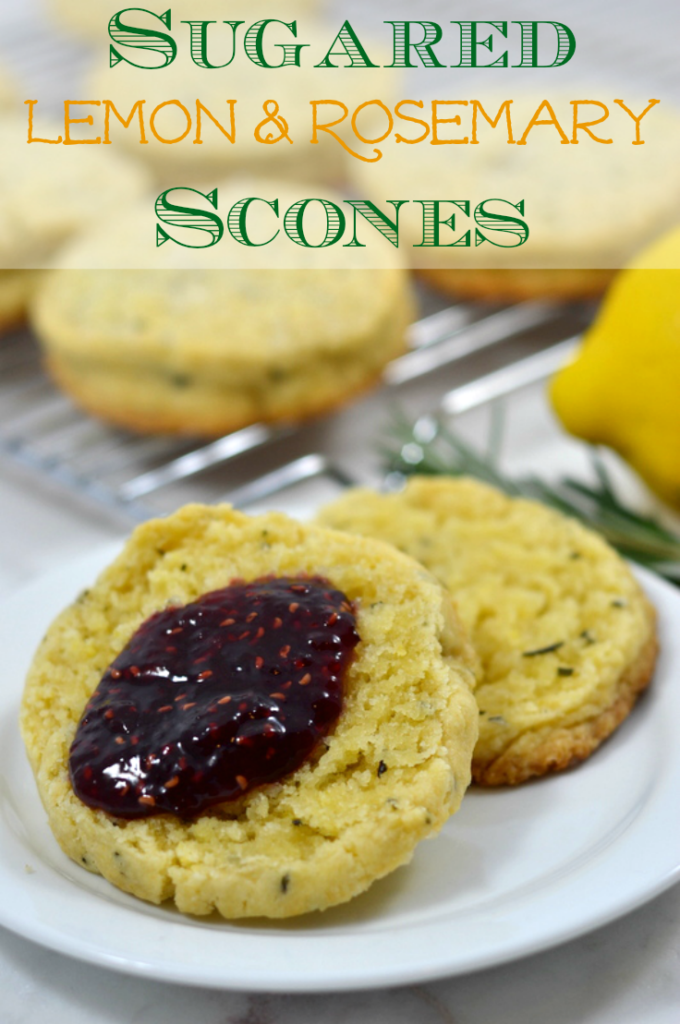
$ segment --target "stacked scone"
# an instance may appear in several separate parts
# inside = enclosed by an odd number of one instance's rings
[[[657,651],[653,610],[626,565],[602,540],[572,521],[533,502],[514,500],[472,480],[414,480],[401,495],[351,491],[321,513],[321,525],[302,525],[277,513],[251,518],[226,507],[191,506],[139,528],[117,560],[50,627],[33,661],[22,706],[22,732],[53,832],[69,857],[123,889],[156,904],[171,898],[185,913],[283,917],[326,908],[349,899],[410,859],[419,840],[435,834],[459,806],[471,778],[484,785],[512,784],[581,762],[618,726],[650,680]]]
[[[45,351],[47,366],[60,386],[88,411],[112,423],[142,432],[216,436],[260,420],[272,422],[300,421],[335,408],[377,382],[386,363],[404,351],[414,306],[408,275],[395,251],[387,252],[381,269],[374,269],[365,249],[341,249],[329,267],[320,267],[318,251],[291,244],[266,201],[254,205],[247,220],[254,239],[265,239],[280,230],[272,245],[247,249],[229,238],[201,256],[198,269],[191,266],[191,253],[172,243],[156,248],[148,201],[87,232],[62,252],[57,268],[48,274],[33,305],[33,325]],[[217,188],[220,210],[228,211],[246,195],[278,200],[281,213],[308,194],[308,187],[273,179],[227,180]],[[312,238],[323,212],[318,203],[304,222]],[[340,197],[325,189],[323,196],[340,203]]]
[[[54,254],[67,240],[92,223],[112,215],[119,207],[143,195],[149,183],[147,172],[126,157],[115,153],[103,153],[100,147],[68,147],[37,142],[27,145],[26,113],[2,112],[0,116],[0,149],[6,157],[0,165],[0,332],[14,326],[25,317],[29,301],[39,284],[38,270],[48,265]],[[59,124],[35,114],[35,138],[59,139]]]

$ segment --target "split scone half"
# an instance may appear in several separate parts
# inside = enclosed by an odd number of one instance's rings
[[[299,524],[278,512],[251,518],[224,506],[192,506],[138,528],[119,557],[50,627],[29,671],[21,715],[22,733],[52,830],[67,855],[129,893],[154,903],[173,899],[181,912],[204,915],[214,910],[229,918],[263,915],[279,918],[330,907],[363,892],[377,879],[410,860],[417,842],[437,832],[459,805],[469,782],[478,716],[473,694],[476,660],[446,591],[418,563],[378,541]],[[293,645],[307,642],[296,596],[282,618],[257,604],[239,626],[235,610],[190,641],[212,647],[219,630],[227,632],[227,669],[221,674],[205,654],[192,659],[198,668],[178,668],[177,644],[196,608],[172,629],[164,617],[224,588],[242,593],[285,585],[302,593],[320,582],[342,600],[342,615],[354,615],[358,640],[344,676],[341,711],[320,741],[295,770],[251,788],[237,766],[232,773],[243,792],[224,802],[218,795],[198,813],[188,813],[194,784],[204,791],[222,754],[221,708],[244,709],[231,742],[246,750],[271,737],[260,771],[289,730],[283,719],[319,670],[300,662],[279,672]],[[99,755],[78,725],[101,714],[99,722],[120,753],[103,771],[129,805],[122,815],[95,806],[92,768],[80,755]],[[248,710],[251,697],[241,680],[258,674],[275,676],[265,699],[281,721]],[[159,625],[170,652],[164,663],[156,652],[146,658],[138,637]],[[312,646],[317,653],[332,650],[338,615],[316,624]],[[183,758],[173,767],[172,721],[188,723]],[[143,682],[182,690],[155,703],[144,696]],[[120,688],[136,684],[138,697],[121,709]],[[156,802],[146,784],[164,757],[170,758],[155,782]],[[182,791],[181,813],[168,812],[163,801]],[[159,733],[161,718],[171,724],[168,736]],[[206,759],[192,777],[195,755]],[[111,687],[108,694],[99,692],[103,675]],[[136,715],[146,699],[149,715]],[[222,698],[209,689],[218,681]],[[156,730],[152,744],[144,730]]]
[[[476,692],[479,707],[480,733],[473,757],[473,780],[485,786],[512,784],[569,767],[587,758],[628,715],[638,696],[651,680],[657,652],[654,611],[625,562],[598,536],[571,519],[537,503],[508,497],[485,484],[469,479],[415,477],[400,494],[380,495],[367,490],[352,490],[320,512],[321,524],[386,540],[420,561],[449,589],[482,663],[482,681]]]

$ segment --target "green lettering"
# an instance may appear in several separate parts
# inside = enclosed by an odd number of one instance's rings
[[[414,245],[414,247],[468,247],[470,243],[470,234],[469,230],[457,240],[444,244],[440,240],[440,228],[445,225],[455,232],[455,213],[445,220],[441,218],[441,204],[450,202],[468,217],[470,212],[470,202],[465,200],[414,200],[423,206],[423,242]]]
[[[218,23],[213,21],[193,21],[189,20],[181,22],[190,26],[190,51],[193,62],[201,68],[211,69],[227,67],[232,63],[236,50],[236,29],[245,22],[241,21],[225,21],[224,23],[231,27],[232,33],[231,56],[224,63],[217,65],[210,62],[207,55],[207,31],[208,25]]]
[[[490,26],[500,32],[502,36],[507,37],[507,22],[501,21],[452,21],[451,24],[456,24],[460,26],[461,39],[460,44],[460,62],[452,67],[508,67],[508,55],[506,50],[493,62],[479,65],[477,57],[477,50],[479,46],[486,48],[489,52],[493,52],[493,38],[491,34],[485,39],[478,39],[477,26],[482,25]]]
[[[365,68],[379,66],[372,62],[350,23],[346,20],[340,30],[322,61],[314,67],[361,67]],[[342,65],[335,64],[330,60],[330,56],[341,57],[349,57],[349,63]],[[334,51],[336,44],[341,44],[343,49],[339,52]]]
[[[328,247],[336,243],[344,233],[346,222],[343,210],[335,204],[327,200],[318,198],[309,198],[294,203],[287,211],[284,218],[284,229],[289,238],[298,245],[310,248]],[[321,203],[326,215],[326,230],[324,238],[320,243],[314,244],[307,239],[304,229],[304,216],[309,204],[316,202]]]
[[[518,247],[524,244],[529,237],[529,228],[525,221],[511,215],[495,213],[486,208],[488,203],[505,203],[518,211],[524,218],[524,200],[514,204],[502,199],[487,199],[480,203],[474,211],[474,217],[477,227],[475,234],[475,247],[487,241],[494,246],[506,248]],[[506,243],[492,240],[477,228],[489,230],[511,236],[512,240]]]
[[[551,21],[517,21],[512,23],[521,26],[521,61],[513,67],[556,67],[565,64],[573,57],[576,47],[576,42],[574,34],[565,24]],[[538,25],[549,25],[553,27],[557,35],[557,53],[551,64],[538,64]]]
[[[280,228],[271,238],[263,242],[253,242],[248,234],[246,221],[249,208],[253,202],[263,202],[271,208],[278,218],[279,214],[279,200],[269,201],[256,197],[250,197],[240,200],[234,204],[229,212],[227,223],[229,231],[233,238],[242,245],[253,247],[263,246],[271,243],[280,234]]]
[[[119,45],[160,54],[163,63],[157,65],[139,64],[123,54],[114,46],[110,45],[109,53],[110,67],[114,67],[122,61],[139,68],[156,69],[165,67],[173,62],[177,54],[177,47],[173,37],[164,32],[125,24],[121,21],[122,15],[132,12],[148,14],[159,21],[167,28],[171,28],[171,9],[160,15],[146,9],[138,8],[129,8],[115,14],[110,20],[108,28],[110,38]]]
[[[399,210],[409,200],[387,200],[395,209],[395,220],[393,221],[372,202],[364,200],[343,200],[353,208],[353,236],[350,242],[346,243],[344,247],[366,247],[357,240],[357,214],[361,215],[389,241],[395,247],[399,246]]]
[[[209,210],[203,210],[171,203],[167,196],[174,191],[192,192],[205,198],[216,211],[218,203],[218,192],[217,188],[206,194],[196,189],[182,186],[178,186],[165,190],[156,200],[155,211],[159,220],[165,224],[186,229],[192,229],[207,233],[211,240],[202,244],[193,244],[174,238],[157,223],[156,228],[156,243],[158,248],[170,240],[185,248],[204,249],[215,245],[223,238],[224,226],[219,215]]]
[[[275,19],[265,19],[255,23],[246,31],[244,39],[244,46],[247,56],[258,66],[269,68],[276,68],[293,65],[300,66],[300,53],[306,44],[275,44],[283,53],[283,60],[278,64],[272,64],[267,61],[264,52],[264,33],[270,24],[284,25],[297,39],[297,21],[288,23]]]
[[[393,63],[388,67],[403,67],[412,68],[418,66],[410,61],[410,50],[416,53],[424,67],[433,68],[446,67],[437,59],[432,47],[442,39],[442,30],[440,25],[434,22],[426,21],[385,21],[393,26]],[[411,28],[414,24],[423,28],[423,38],[417,43],[411,42]]]

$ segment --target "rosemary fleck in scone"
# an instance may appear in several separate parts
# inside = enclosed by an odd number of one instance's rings
[[[475,658],[445,590],[417,562],[374,540],[301,525],[278,513],[251,518],[225,507],[188,506],[171,517],[140,526],[116,562],[51,625],[30,669],[22,709],[22,732],[55,838],[71,858],[128,892],[155,903],[172,899],[185,913],[284,917],[327,907],[349,899],[409,859],[418,841],[436,832],[459,805],[468,784],[478,716],[473,694]]]
[[[386,540],[419,560],[449,589],[482,663],[482,679],[477,691],[481,731],[473,759],[473,779],[484,785],[514,784],[547,772],[564,769],[586,758],[620,724],[651,679],[657,651],[654,612],[626,564],[602,539],[575,521],[532,501],[512,499],[474,480],[413,478],[402,493],[382,496],[366,490],[351,491],[321,512],[321,524]]]

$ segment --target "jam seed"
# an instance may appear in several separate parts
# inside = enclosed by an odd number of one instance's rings
[[[294,602],[289,605],[289,612],[293,613],[298,609],[299,605],[298,603]]]
[[[224,620],[218,625],[223,626],[229,626],[234,624],[236,620],[232,618],[228,618]]]
[[[109,720],[113,718],[114,718],[115,712],[111,709],[109,709],[105,712],[104,717]]]
[[[143,795],[138,798],[138,803],[145,806],[155,806],[156,801],[154,797],[150,795]]]
[[[333,612],[329,617],[327,621],[327,625],[330,626],[334,625],[338,620],[338,616],[336,612]]]
[[[135,677],[139,676],[140,672],[140,670],[137,666],[133,665],[132,667],[131,665],[129,670],[131,674]]]
[[[288,655],[290,651],[290,645],[284,645],[280,650],[279,654],[281,658],[286,658]]]
[[[342,613],[339,604],[350,602],[325,579],[266,578],[249,585],[233,583],[182,608],[167,608],[150,617],[104,675],[95,697],[90,699],[90,712],[70,754],[75,793],[85,802],[101,807],[117,819],[134,819],[169,813],[190,821],[212,806],[250,792],[293,771],[306,760],[341,712],[343,676],[358,640],[353,617]],[[106,765],[134,766],[130,776],[107,775]],[[182,747],[195,737],[201,740],[201,749],[182,759]],[[216,683],[220,679],[236,691],[220,695]],[[177,704],[193,715],[165,714]],[[87,766],[94,772],[87,783],[82,774]],[[103,718],[108,709],[114,712],[113,720]],[[333,626],[327,624],[334,612],[338,617]],[[114,668],[120,673],[118,681],[111,676]],[[269,684],[277,687],[270,699]],[[229,618],[230,626],[217,628]]]
[[[183,627],[176,627],[174,628],[168,632],[168,635],[175,635],[183,632]]]
[[[116,680],[120,679],[122,674],[118,669],[111,669],[111,677]]]
[[[310,673],[306,673],[299,681],[299,686],[304,686],[308,685],[311,681],[311,677]]]
[[[248,786],[248,781],[246,777],[240,774],[235,776],[236,781],[239,786],[241,790],[245,791]]]

